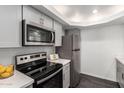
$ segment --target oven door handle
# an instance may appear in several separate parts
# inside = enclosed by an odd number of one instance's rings
[[[62,68],[61,68],[55,72],[47,77],[38,81],[36,81],[37,85],[43,82],[44,82],[54,76],[62,70]]]

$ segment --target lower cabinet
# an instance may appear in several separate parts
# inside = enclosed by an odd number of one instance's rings
[[[124,64],[120,63],[117,59],[117,71],[116,76],[118,84],[119,82],[120,87],[123,87],[124,89]]]
[[[70,85],[70,63],[69,63],[63,66],[63,88],[68,88]]]

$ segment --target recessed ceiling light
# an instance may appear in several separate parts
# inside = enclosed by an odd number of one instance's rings
[[[94,14],[98,13],[98,11],[99,10],[95,9],[91,12]]]

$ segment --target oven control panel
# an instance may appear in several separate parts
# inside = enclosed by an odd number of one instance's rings
[[[39,52],[41,53],[36,53],[28,54],[20,55],[16,56],[17,65],[30,62],[33,61],[34,61],[42,59],[47,59],[47,55],[46,52]]]

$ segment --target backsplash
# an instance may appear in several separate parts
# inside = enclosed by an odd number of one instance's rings
[[[47,52],[47,55],[49,55],[49,54],[54,52],[55,50],[55,48],[50,46],[41,46],[43,47],[40,46],[38,47],[27,47],[13,48],[7,48],[3,49],[2,47],[0,50],[0,64],[5,64],[3,65],[11,64],[15,64],[15,56],[18,55],[31,53],[40,52]]]

